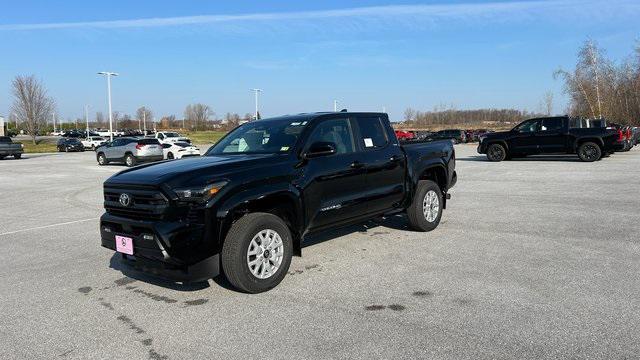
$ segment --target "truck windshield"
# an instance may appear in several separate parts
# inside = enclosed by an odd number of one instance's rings
[[[171,137],[177,137],[181,136],[177,133],[173,132],[168,132],[163,134],[165,135],[165,136],[170,138]]]
[[[210,149],[206,155],[209,156],[223,154],[257,154],[286,153],[294,146],[301,132],[308,123],[305,121],[298,121],[290,119],[276,119],[272,120],[260,120],[247,123],[235,129]]]

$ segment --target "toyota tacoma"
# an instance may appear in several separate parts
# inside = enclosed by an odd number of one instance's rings
[[[201,157],[142,165],[115,174],[104,183],[104,206],[106,211],[100,219],[101,245],[117,252],[124,262],[138,269],[180,282],[204,281],[223,273],[237,289],[250,293],[266,291],[276,286],[286,275],[293,255],[301,255],[303,240],[307,235],[389,214],[405,213],[412,228],[419,231],[430,231],[437,227],[450,196],[448,191],[456,183],[455,154],[451,140],[417,142],[401,146],[385,113],[335,112],[292,115],[254,121],[241,125],[227,134]]]

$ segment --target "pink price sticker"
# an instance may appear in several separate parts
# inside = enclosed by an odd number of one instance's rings
[[[116,235],[115,237],[116,247],[117,252],[124,253],[124,254],[133,255],[133,239],[128,237],[120,236]]]

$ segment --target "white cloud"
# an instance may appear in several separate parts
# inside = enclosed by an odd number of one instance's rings
[[[0,31],[72,29],[77,28],[112,29],[123,28],[143,28],[250,22],[265,22],[307,20],[353,19],[364,21],[371,20],[397,20],[402,21],[408,18],[419,18],[428,23],[457,20],[462,21],[517,21],[524,18],[535,19],[539,16],[583,21],[609,19],[621,16],[630,16],[640,14],[640,1],[618,0],[603,2],[592,0],[585,1],[567,0],[554,0],[550,1],[528,1],[414,5],[395,5],[364,7],[330,10],[260,13],[229,15],[210,15],[101,21],[19,24],[0,24]]]

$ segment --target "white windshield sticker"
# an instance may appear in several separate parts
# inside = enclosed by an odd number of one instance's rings
[[[364,141],[365,147],[374,147],[373,142],[371,138],[364,138]]]

